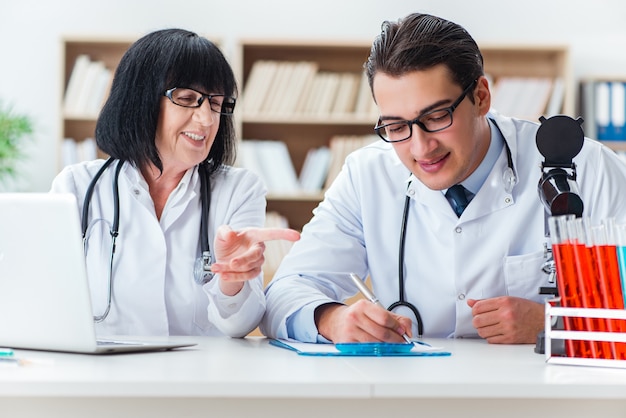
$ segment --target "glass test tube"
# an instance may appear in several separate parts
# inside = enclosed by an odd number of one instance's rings
[[[615,224],[613,229],[615,236],[616,247],[620,272],[620,277],[622,292],[622,304],[626,305],[624,298],[626,295],[626,222],[621,224]]]
[[[602,283],[599,266],[603,261],[598,259],[597,255],[594,249],[590,235],[589,220],[586,218],[576,218],[572,223],[575,229],[576,240],[575,251],[576,256],[577,272],[579,276],[579,283],[582,287],[582,307],[587,308],[603,308],[601,283]],[[593,358],[611,358],[614,353],[609,342],[603,341],[591,342],[590,350]],[[588,331],[604,332],[608,331],[607,324],[608,320],[601,318],[585,318],[584,321]]]
[[[576,267],[574,259],[574,248],[569,239],[567,225],[568,220],[574,218],[574,215],[549,216],[548,221],[553,254],[555,262],[557,286],[561,301],[561,306],[566,307],[575,307],[580,306],[578,294],[579,294]],[[565,340],[565,352],[568,357],[588,357],[585,341],[571,340]],[[565,316],[563,320],[565,330],[572,331],[583,329],[582,318],[574,318]]]
[[[610,224],[603,224],[590,227],[594,254],[596,261],[598,278],[596,278],[599,285],[601,298],[601,308],[612,309],[618,308],[621,302],[621,285],[620,281],[616,247],[609,242],[609,237],[613,235],[610,231]],[[604,356],[601,358],[606,358],[615,359],[624,357],[626,354],[624,344],[618,343],[610,342],[611,350],[611,356]],[[608,319],[605,322],[607,332],[620,332],[622,327],[621,321]]]
[[[615,309],[624,309],[626,304],[624,300],[624,295],[626,295],[625,285],[626,281],[626,224],[617,224],[613,221],[610,225],[613,232],[611,244],[615,244],[615,249],[619,274],[619,280],[614,278],[611,283],[612,287],[611,289],[612,303],[611,307]],[[621,360],[626,360],[626,343],[616,343],[617,351],[617,358]],[[617,326],[616,332],[626,332],[626,320],[615,319],[613,321]]]

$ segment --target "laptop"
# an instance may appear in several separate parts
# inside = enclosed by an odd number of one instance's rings
[[[76,199],[73,194],[33,193],[0,193],[0,346],[13,348],[97,354],[160,350],[167,350],[195,345],[195,343],[179,341],[155,341],[150,338],[145,341],[120,339],[99,341],[96,337],[82,242],[80,222]]]

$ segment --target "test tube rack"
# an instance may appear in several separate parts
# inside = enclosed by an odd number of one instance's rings
[[[626,320],[626,310],[618,309],[580,308],[554,306],[560,302],[560,298],[554,298],[546,301],[545,308],[545,349],[546,363],[553,364],[573,365],[603,367],[626,368],[626,361],[617,359],[588,358],[564,356],[556,356],[552,354],[552,348],[553,340],[577,340],[597,342],[598,341],[619,342],[626,343],[626,333],[614,332],[577,331],[554,329],[553,325],[558,317],[587,318],[620,319]]]

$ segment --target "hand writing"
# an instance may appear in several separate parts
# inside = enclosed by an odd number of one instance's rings
[[[318,307],[315,313],[316,323],[320,334],[335,343],[340,342],[392,342],[401,343],[406,341],[402,336],[405,332],[411,338],[411,319],[398,315],[366,300],[360,300],[349,306],[338,304],[329,304]]]

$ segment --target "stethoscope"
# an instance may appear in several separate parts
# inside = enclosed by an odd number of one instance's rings
[[[407,194],[405,198],[402,220],[399,248],[398,267],[399,300],[390,305],[387,310],[392,311],[399,307],[407,307],[413,314],[417,323],[418,337],[422,337],[424,330],[423,320],[417,307],[406,299],[405,291],[404,268],[405,245],[408,217],[408,213],[411,197]],[[503,172],[502,181],[503,179],[503,186],[506,192],[510,194],[517,181],[517,177],[515,173],[511,152],[507,142],[504,139],[504,143],[507,155],[507,167]],[[410,187],[411,181],[406,188]]]
[[[196,259],[194,266],[194,281],[199,285],[203,285],[209,282],[214,276],[211,270],[212,258],[208,233],[208,220],[211,192],[210,175],[205,164],[199,164],[198,169],[201,185],[200,195],[201,203],[200,243],[201,249],[201,256]],[[107,305],[102,315],[94,315],[94,322],[103,322],[109,314],[112,302],[113,280],[112,274],[114,257],[116,246],[116,240],[119,234],[119,216],[120,212],[119,193],[119,176],[124,160],[118,160],[112,182],[113,202],[114,206],[113,217],[109,232],[111,236],[110,256],[109,261],[108,284]],[[81,220],[83,244],[86,255],[87,250],[87,232],[89,225],[88,219],[89,215],[89,207],[95,186],[104,171],[113,163],[114,159],[111,157],[103,164],[91,181],[85,194]]]

